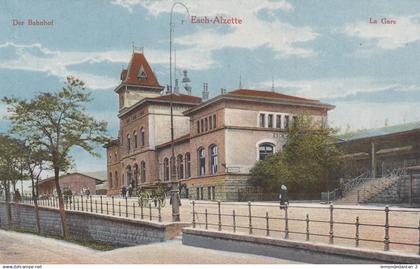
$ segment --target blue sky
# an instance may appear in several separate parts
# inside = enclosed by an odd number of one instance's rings
[[[183,0],[192,16],[216,16],[235,17],[243,20],[242,25],[191,24],[183,8],[176,6],[174,19],[175,23],[174,42],[177,53],[177,66],[179,71],[187,69],[192,82],[193,94],[200,95],[203,82],[208,82],[211,97],[217,95],[222,87],[230,90],[238,87],[241,74],[243,87],[269,90],[274,79],[275,91],[318,99],[336,105],[336,109],[330,113],[330,125],[344,130],[347,126],[354,130],[365,128],[382,127],[386,121],[393,124],[420,120],[420,4],[416,1],[323,1],[307,0],[303,1],[223,0]],[[127,65],[132,51],[132,42],[138,47],[144,47],[144,52],[162,85],[168,84],[168,36],[169,12],[173,1],[124,0],[96,1],[73,0],[13,1],[0,0],[0,96],[12,95],[29,98],[39,91],[60,89],[67,75],[74,75],[84,80],[93,93],[94,101],[88,106],[90,114],[109,122],[109,134],[115,136],[118,130],[117,98],[112,89],[117,85],[121,67]],[[95,159],[76,149],[75,154],[77,171],[105,170],[105,158]],[[54,26],[13,26],[13,19],[21,20],[36,19],[54,20]],[[381,24],[381,18],[392,20],[397,24]],[[0,130],[7,131],[7,121],[0,122]],[[370,18],[379,20],[378,24],[369,23]]]

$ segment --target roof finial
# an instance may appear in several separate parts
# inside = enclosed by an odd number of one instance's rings
[[[240,72],[239,83],[239,89],[242,89],[242,77]]]
[[[132,41],[132,52],[134,53],[135,48],[134,41]]]

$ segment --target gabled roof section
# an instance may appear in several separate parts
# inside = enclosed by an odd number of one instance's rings
[[[131,59],[127,69],[122,70],[121,75],[121,80],[122,80],[121,84],[130,85],[135,85],[147,87],[152,87],[156,88],[161,87],[157,79],[150,66],[143,53],[136,51],[134,51]]]
[[[183,112],[184,115],[189,115],[205,108],[215,103],[223,101],[231,101],[254,102],[272,104],[292,105],[295,106],[310,107],[323,109],[330,110],[335,108],[335,106],[325,103],[323,103],[318,100],[310,99],[278,93],[269,91],[265,91],[246,89],[237,89],[228,93],[217,96],[209,100],[198,105]]]
[[[302,101],[319,102],[319,100],[316,100],[299,97],[295,96],[287,95],[275,92],[267,91],[263,91],[247,89],[237,89],[227,93],[227,95],[236,96],[245,96],[254,97],[267,98],[280,99],[287,100]]]

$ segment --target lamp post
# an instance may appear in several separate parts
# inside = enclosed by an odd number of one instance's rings
[[[177,184],[173,179],[176,179],[175,170],[175,163],[174,140],[174,125],[173,108],[173,104],[172,69],[172,34],[174,30],[173,17],[174,6],[179,5],[184,7],[187,12],[189,17],[189,11],[185,4],[181,2],[174,2],[171,8],[170,16],[169,33],[169,47],[170,53],[169,57],[170,71],[170,81],[169,85],[170,101],[170,117],[171,139],[171,150],[170,171],[170,180],[172,184],[171,189],[171,194],[172,216],[172,220],[175,222],[180,221],[179,206],[179,192]]]

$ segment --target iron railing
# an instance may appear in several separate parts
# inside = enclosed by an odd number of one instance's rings
[[[365,207],[341,207],[330,204],[325,206],[301,205],[281,205],[265,203],[241,203],[192,201],[192,227],[208,230],[215,230],[235,233],[240,232],[251,235],[255,234],[270,237],[277,237],[289,239],[292,234],[294,240],[315,241],[326,241],[330,244],[342,244],[347,245],[352,242],[352,246],[359,247],[362,243],[367,247],[371,248],[374,243],[376,248],[381,243],[384,251],[390,251],[390,245],[399,246],[394,250],[415,252],[420,256],[420,210],[391,208],[387,205],[383,208]],[[404,221],[413,224],[406,226]],[[393,214],[392,223],[389,215]],[[317,216],[310,216],[310,213]]]
[[[68,211],[87,212],[97,214],[145,220],[162,222],[162,217],[161,208],[158,201],[156,205],[152,201],[146,205],[139,205],[136,198],[123,198],[111,196],[111,197],[104,196],[78,195],[79,196],[74,195],[72,196],[64,196],[64,209]],[[45,208],[59,208],[58,196],[47,196],[38,198],[38,206]],[[22,196],[20,203],[35,205],[31,196]]]

